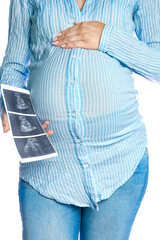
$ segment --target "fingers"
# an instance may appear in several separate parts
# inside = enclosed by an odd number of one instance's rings
[[[68,34],[72,34],[72,32],[77,31],[75,30],[79,29],[79,25],[77,24],[75,25],[70,27],[66,29],[61,31],[60,33],[62,33],[62,35],[67,33]]]
[[[67,48],[79,48],[90,49],[94,49],[98,50],[100,39],[103,29],[105,25],[104,23],[97,21],[87,21],[85,22],[74,22],[74,26],[72,26],[58,33],[55,38],[52,39],[53,45],[58,47]]]
[[[57,37],[52,38],[52,41],[54,45],[57,41],[62,43],[63,40],[67,38],[70,39],[72,37],[76,36],[80,37],[81,36],[79,28],[79,24],[77,24],[67,29],[60,32],[55,36]],[[55,45],[59,45],[58,43]],[[73,39],[72,41],[74,41]]]
[[[90,40],[91,38],[91,34],[88,34],[88,30],[83,26],[86,26],[87,23],[84,23],[86,24],[79,22],[81,23],[75,23],[75,25],[65,30],[60,32],[55,38],[52,39],[53,45],[58,46],[56,47],[69,48],[90,48],[91,45]],[[61,35],[58,35],[60,34],[61,32]],[[93,49],[92,47],[91,49]]]
[[[46,133],[48,137],[53,134],[53,131],[52,130],[48,130]]]
[[[3,132],[6,133],[10,130],[10,128],[8,118],[6,111],[6,109],[3,114],[2,120]]]
[[[43,124],[41,124],[44,129],[48,126],[50,122],[48,121],[44,121]],[[46,133],[48,137],[53,134],[53,130],[48,130]]]
[[[44,121],[43,124],[41,124],[44,129],[49,125],[49,121]]]
[[[7,122],[6,124],[2,124],[3,126],[3,132],[6,133],[10,130],[9,124]]]
[[[73,47],[83,47],[85,43],[82,39],[82,37],[78,35],[76,36],[77,35],[70,37],[68,37],[64,38],[57,43],[54,43],[54,45],[61,47],[68,47],[66,48]]]

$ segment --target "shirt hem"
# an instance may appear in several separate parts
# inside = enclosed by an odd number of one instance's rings
[[[123,185],[131,178],[135,171],[143,156],[145,154],[147,145],[145,145],[145,147],[142,153],[140,158],[138,160],[134,166],[134,169],[133,167],[132,171],[129,172],[125,178],[123,178],[123,180],[117,185],[112,189],[113,190],[109,192],[111,193],[105,194],[101,194],[101,197],[97,198],[97,203],[101,201],[102,200],[104,200],[110,197],[111,197],[111,195]]]
[[[73,205],[77,207],[88,207],[93,209],[93,208],[97,211],[99,211],[99,206],[97,206],[100,201],[107,199],[120,187],[128,181],[134,173],[138,165],[144,154],[146,150],[147,144],[148,143],[147,141],[144,147],[144,150],[143,150],[141,155],[139,159],[137,161],[132,170],[132,171],[129,172],[121,182],[117,185],[108,193],[103,193],[98,196],[100,196],[96,201],[94,204],[91,202],[86,203],[72,201],[72,203],[70,202],[59,201],[59,200],[55,198],[49,197],[48,196],[43,194],[40,190],[31,185],[29,181],[22,176],[19,176],[19,178],[21,178],[25,181],[38,192],[43,196],[48,198],[51,199],[55,200],[56,202],[69,205]],[[93,206],[94,205],[96,206]]]

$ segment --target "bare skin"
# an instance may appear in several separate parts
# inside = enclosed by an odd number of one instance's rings
[[[105,26],[105,24],[101,22],[97,21],[85,21],[83,22],[74,22],[74,26],[68,28],[60,32],[56,35],[57,36],[52,38],[53,44],[58,47],[67,48],[76,48],[93,49],[98,50],[102,33],[103,29]],[[76,0],[77,2],[78,7],[80,11],[84,8],[85,0]]]
[[[81,11],[84,5],[85,1],[86,0],[76,0],[77,2],[77,4],[80,10]]]
[[[3,132],[6,133],[10,130],[10,128],[8,118],[6,111],[6,109],[3,114],[2,119]],[[43,124],[41,124],[44,129],[49,125],[49,121],[44,121]],[[52,134],[53,134],[53,130],[48,130],[46,133],[48,137]]]
[[[100,42],[102,32],[105,25],[104,23],[97,21],[85,21],[83,22],[74,22],[74,26],[68,28],[60,32],[52,39],[53,43],[56,47],[61,47],[65,49],[70,48],[78,48],[91,49],[98,50]]]

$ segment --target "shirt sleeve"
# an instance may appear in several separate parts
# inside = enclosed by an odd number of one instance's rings
[[[0,69],[0,84],[5,84],[26,89],[29,73],[28,66],[30,62],[30,51],[29,47],[30,35],[30,28],[31,24],[30,20],[30,16],[33,11],[30,6],[29,8],[28,0],[10,0],[9,13],[9,21],[8,38],[8,42],[5,51],[5,55],[2,62]],[[0,90],[0,115],[2,119],[5,108],[2,96],[1,87]]]
[[[133,71],[151,81],[156,81],[154,82],[160,83],[160,0],[140,0],[136,6],[133,15],[133,20],[135,24],[135,30],[136,36],[128,31],[121,27],[106,24],[102,32],[102,33],[98,50],[108,54],[115,58],[123,63]]]

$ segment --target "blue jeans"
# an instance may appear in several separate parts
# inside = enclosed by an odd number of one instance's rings
[[[19,180],[19,191],[18,189],[23,232],[23,240],[101,240],[128,240],[134,220],[139,208],[147,187],[149,171],[149,159],[148,150],[146,146],[146,150],[135,171],[128,181],[116,190],[108,199],[102,200],[99,203],[99,211],[97,211],[88,207],[79,207],[74,205],[70,205],[57,202],[55,200],[47,198],[38,193],[35,189],[22,179]],[[80,238],[77,237],[80,233]]]

